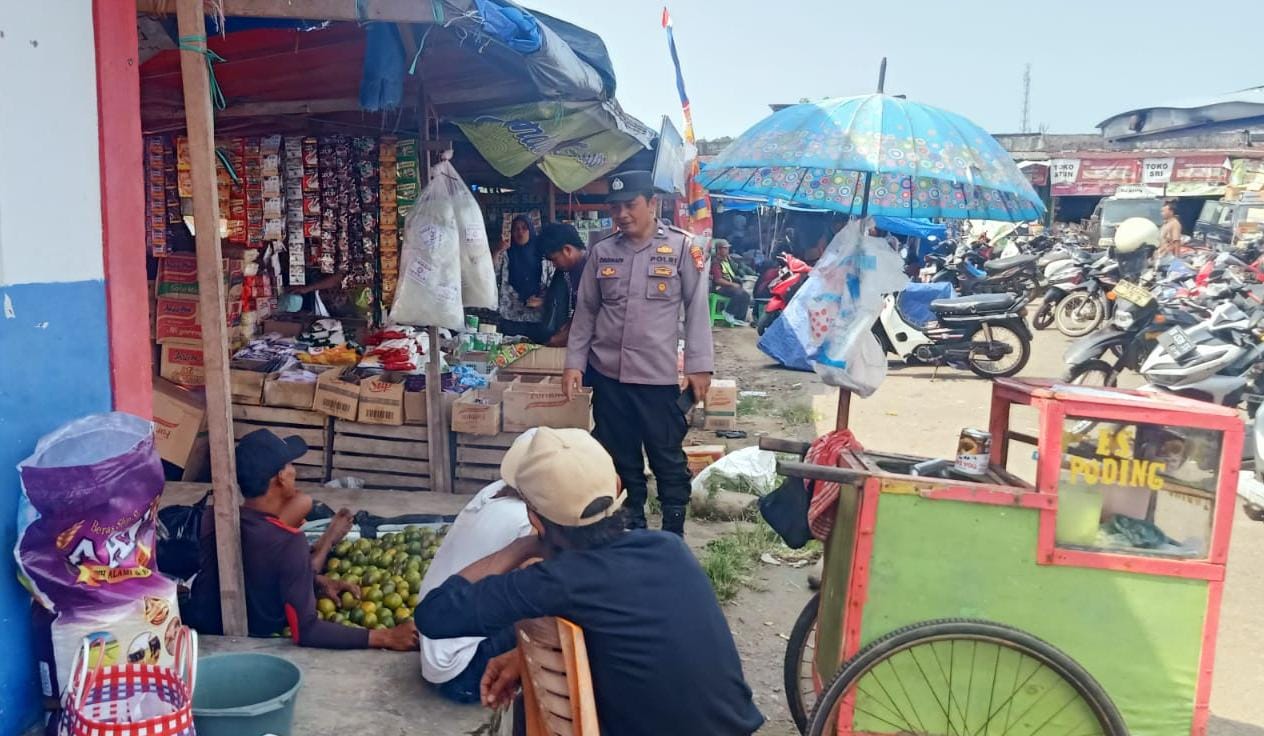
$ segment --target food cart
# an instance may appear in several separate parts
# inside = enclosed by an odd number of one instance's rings
[[[1166,395],[999,378],[994,384],[988,431],[993,439],[986,476],[970,481],[951,469],[935,477],[910,473],[922,459],[869,451],[842,451],[836,467],[798,462],[781,462],[780,473],[841,484],[825,547],[825,567],[812,646],[788,653],[788,662],[803,659],[818,698],[806,734],[1132,734],[1148,736],[1206,733],[1215,643],[1243,439],[1243,422],[1232,409]],[[1022,443],[1036,446],[1034,485],[1007,469]]]

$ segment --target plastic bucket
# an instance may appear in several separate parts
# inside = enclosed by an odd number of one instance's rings
[[[199,660],[192,708],[197,733],[201,736],[262,736],[266,734],[290,736],[292,730],[295,704],[302,681],[302,671],[294,664],[280,657],[259,653],[230,653],[204,657]]]

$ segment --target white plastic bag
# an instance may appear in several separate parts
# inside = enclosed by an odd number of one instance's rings
[[[494,268],[482,211],[475,197],[448,161],[444,159],[432,169],[432,179],[445,178],[451,186],[451,196],[459,233],[462,298],[465,308],[497,309],[498,305],[498,293]]]
[[[766,493],[773,489],[776,476],[776,457],[774,453],[762,450],[754,445],[734,451],[707,466],[694,477],[691,484],[692,494],[704,493],[708,479],[716,473],[731,478],[740,478],[750,483],[745,487],[753,489],[762,489]]]
[[[909,281],[903,270],[903,261],[884,239],[867,236],[869,221],[853,220],[834,237],[804,285],[788,305],[784,317],[804,348],[816,371],[827,384],[847,388],[863,396],[872,395],[885,376],[885,355],[870,330],[883,309],[883,295],[900,289]]]
[[[454,207],[456,199],[453,193],[454,186],[463,186],[447,162],[434,167],[430,183],[423,189],[408,217],[401,251],[399,280],[390,318],[397,323],[413,325],[430,325],[459,329],[464,323],[461,284],[460,230]]]

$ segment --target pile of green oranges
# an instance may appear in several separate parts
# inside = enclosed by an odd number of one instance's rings
[[[319,618],[349,626],[370,629],[390,628],[411,619],[420,597],[419,592],[422,580],[447,529],[409,526],[404,531],[388,533],[374,539],[345,540],[336,545],[326,562],[325,575],[334,580],[343,580],[360,586],[361,594],[358,599],[350,592],[343,592],[339,600],[322,597],[317,600],[317,610]]]

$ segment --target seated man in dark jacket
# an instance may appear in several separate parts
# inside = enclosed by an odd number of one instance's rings
[[[492,635],[522,619],[560,615],[584,630],[601,732],[605,736],[682,734],[714,736],[749,736],[764,720],[752,700],[730,630],[702,568],[678,535],[648,530],[624,531],[623,498],[612,459],[585,430],[540,428],[529,443],[515,445],[503,458],[502,479],[521,494],[536,532],[465,568],[428,594],[416,610],[419,630],[430,638]],[[482,681],[483,703],[494,708],[509,702],[521,679],[520,658],[513,650],[490,661]],[[526,561],[543,557],[541,562],[519,569]]]
[[[352,628],[317,618],[312,550],[301,530],[291,525],[300,522],[305,514],[294,509],[310,509],[311,499],[297,490],[292,462],[308,452],[305,442],[299,437],[280,438],[264,428],[247,435],[238,442],[236,453],[238,483],[244,500],[239,511],[249,635],[259,637],[272,637],[288,626],[294,641],[299,645],[337,649],[378,648],[408,651],[418,649],[418,633],[411,621],[390,629],[370,630]],[[222,634],[219,576],[213,510],[209,505],[202,520],[200,546],[201,570],[196,576],[187,606],[182,607],[183,620],[202,634]]]

